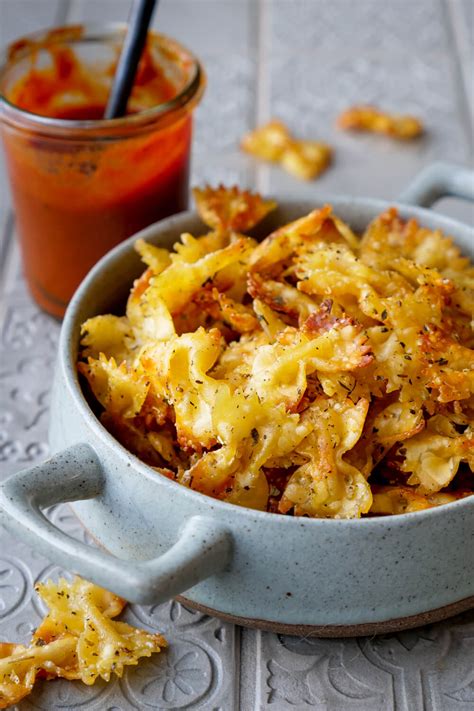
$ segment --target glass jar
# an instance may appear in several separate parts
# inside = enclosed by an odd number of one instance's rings
[[[130,113],[124,118],[101,120],[124,36],[125,26],[113,24],[105,27],[65,27],[23,38],[9,48],[8,55],[0,71],[0,90],[2,110],[2,133],[26,277],[31,293],[39,305],[51,314],[60,317],[78,284],[97,260],[120,241],[153,222],[187,208],[192,127],[192,111],[201,97],[205,82],[203,71],[195,56],[172,39],[150,32],[129,103]]]

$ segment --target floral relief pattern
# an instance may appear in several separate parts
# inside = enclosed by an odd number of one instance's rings
[[[374,709],[382,711],[453,711],[474,709],[474,611],[447,621],[417,629],[378,637],[340,640],[289,637],[261,634],[262,659],[271,657],[260,677],[266,700],[265,708],[281,710],[312,707],[321,711],[352,711],[368,711]]]
[[[29,299],[21,303],[14,303],[8,307],[4,320],[0,339],[3,346],[17,351],[30,349],[37,343],[39,338],[46,347],[54,351],[56,346],[59,329],[58,324],[49,316],[32,306]]]
[[[293,706],[298,705],[304,705],[315,706],[316,698],[311,691],[308,680],[308,676],[313,668],[301,671],[297,671],[284,667],[271,658],[266,665],[270,673],[267,682],[270,689],[268,696],[268,703],[272,704],[278,700],[281,700]]]
[[[91,687],[79,682],[75,682],[59,679],[52,684],[45,681],[39,682],[33,695],[29,697],[19,705],[22,711],[32,710],[47,711],[68,709],[94,711],[103,711],[107,699],[114,695],[115,680],[108,684],[100,679]]]
[[[262,643],[272,648],[275,662],[284,661],[289,669],[304,670],[305,681],[310,693],[311,705],[318,709],[354,709],[361,711],[368,709],[384,709],[390,693],[385,687],[383,676],[361,655],[355,639],[339,640],[291,637],[279,634],[277,638],[264,634]],[[301,703],[291,696],[287,700],[288,708]],[[273,681],[269,678],[266,683],[269,688],[273,690]],[[270,705],[274,699],[271,691],[267,698]]]
[[[434,703],[431,689],[430,678],[439,663],[446,655],[450,647],[451,637],[449,630],[443,625],[435,625],[415,630],[411,630],[360,642],[360,648],[365,657],[377,667],[387,672],[392,677],[395,698],[408,698],[414,711],[422,711],[428,700],[432,707]]]
[[[31,583],[27,570],[20,561],[11,558],[3,555],[0,559],[0,620],[7,618],[13,614],[24,602]]]
[[[471,703],[474,707],[474,680],[471,673],[471,677],[469,681],[466,685],[459,688],[453,689],[452,691],[443,693],[446,700],[451,699],[466,704]]]
[[[16,470],[44,459],[49,453],[45,435],[47,426],[49,407],[49,399],[56,348],[58,325],[43,314],[38,318],[38,310],[30,302],[25,293],[20,309],[7,310],[0,339],[0,390],[2,402],[2,411],[0,415],[0,458],[2,477]],[[34,341],[34,356],[31,348]]]
[[[163,660],[156,656],[144,663],[136,670],[125,674],[121,683],[125,696],[140,708],[158,709],[163,708],[170,709],[187,708],[196,704],[202,699],[213,683],[213,665],[208,652],[198,645],[187,640],[182,640],[178,646],[171,645]],[[133,674],[133,684],[129,683]]]

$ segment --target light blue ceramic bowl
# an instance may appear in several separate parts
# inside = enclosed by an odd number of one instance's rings
[[[183,593],[188,604],[242,623],[290,633],[333,636],[370,633],[408,627],[449,616],[474,605],[474,496],[433,509],[410,514],[355,520],[315,520],[257,512],[214,500],[168,480],[131,455],[104,429],[88,405],[77,379],[76,364],[80,324],[87,318],[120,307],[142,267],[132,248],[134,237],[105,256],[85,279],[68,308],[62,329],[52,403],[50,437],[53,458],[41,465],[15,475],[4,483],[0,496],[4,522],[10,529],[55,562],[137,603],[157,603]],[[414,216],[425,225],[446,231],[472,255],[474,235],[473,229],[414,205],[427,206],[443,195],[453,194],[474,200],[474,175],[467,170],[439,164],[425,171],[403,195],[398,209],[404,217]],[[41,508],[64,501],[73,502],[74,511],[102,548],[95,549],[72,539],[43,517]],[[382,201],[324,196],[355,230],[362,230],[373,217],[392,204]],[[158,245],[171,246],[183,230],[198,234],[203,227],[195,213],[184,213],[149,227],[139,235]],[[324,202],[320,199],[313,202],[283,201],[265,228],[291,220]]]

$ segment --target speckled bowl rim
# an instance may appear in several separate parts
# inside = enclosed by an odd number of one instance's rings
[[[443,511],[474,509],[474,494],[459,500],[424,510],[401,514],[371,516],[367,518],[341,519],[297,517],[257,510],[219,500],[188,488],[167,478],[142,461],[117,441],[101,423],[92,410],[82,390],[74,358],[78,335],[77,314],[91,287],[113,261],[128,252],[133,254],[133,245],[137,239],[152,240],[159,229],[170,230],[174,221],[196,219],[197,215],[194,210],[181,212],[152,224],[122,242],[103,256],[85,277],[76,291],[66,311],[59,338],[58,360],[62,375],[75,405],[95,436],[127,465],[131,465],[135,474],[139,474],[155,484],[166,488],[173,494],[202,502],[206,498],[210,507],[237,516],[242,516],[250,521],[257,519],[269,525],[284,526],[343,527],[347,528],[360,527],[379,529],[388,525],[415,525],[422,519],[436,519],[444,516]],[[461,222],[424,208],[386,200],[359,198],[333,194],[329,195],[316,195],[314,200],[296,198],[278,199],[278,206],[284,209],[289,206],[307,204],[309,209],[328,203],[334,205],[343,204],[381,212],[390,207],[399,208],[400,214],[409,213],[422,221],[424,216],[428,222],[436,221],[438,227],[446,232],[461,230],[470,232],[474,242],[474,229]]]

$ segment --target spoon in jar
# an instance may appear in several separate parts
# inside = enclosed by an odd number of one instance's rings
[[[104,119],[111,119],[125,115],[128,102],[132,89],[139,63],[146,40],[151,19],[157,0],[135,0],[130,15],[127,32],[119,59],[114,79],[104,115]]]

